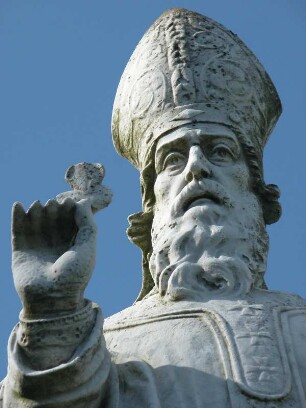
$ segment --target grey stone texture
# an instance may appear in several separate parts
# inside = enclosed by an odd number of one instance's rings
[[[19,322],[12,332],[8,346],[9,368],[1,387],[0,406],[4,408],[72,407],[139,408],[204,408],[273,408],[306,407],[306,361],[305,350],[306,328],[306,301],[298,296],[268,290],[264,280],[268,248],[266,225],[277,221],[281,213],[278,187],[264,183],[262,164],[263,149],[281,111],[281,105],[276,90],[261,64],[246,46],[231,32],[212,20],[183,9],[172,9],[162,15],[145,34],[129,61],[119,84],[113,111],[113,139],[117,150],[140,170],[144,211],[130,216],[129,238],[143,251],[143,284],[137,303],[104,321],[99,307],[83,296],[95,264],[96,229],[92,214],[110,204],[112,192],[102,184],[104,169],[101,164],[80,163],[69,168],[65,177],[73,189],[42,205],[36,201],[26,212],[18,202],[14,207],[12,229],[14,282],[23,305]]]

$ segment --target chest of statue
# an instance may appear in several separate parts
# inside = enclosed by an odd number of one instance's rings
[[[233,407],[306,407],[301,371],[304,367],[299,363],[301,351],[304,347],[301,342],[304,333],[293,338],[290,333],[293,326],[303,327],[305,323],[305,311],[301,308],[294,308],[286,306],[252,304],[241,302],[223,302],[222,310],[218,310],[218,303],[209,305],[193,304],[152,309],[142,316],[134,316],[105,326],[105,332],[109,350],[113,355],[113,361],[118,364],[134,361],[144,362],[152,369],[154,386],[164,406],[188,406],[192,407],[209,406],[218,408]]]

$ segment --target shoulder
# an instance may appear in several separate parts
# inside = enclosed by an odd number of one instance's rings
[[[269,290],[257,290],[259,289],[253,291],[251,295],[252,301],[256,303],[260,303],[272,306],[279,307],[304,308],[306,308],[306,300],[300,296],[292,293]]]
[[[104,330],[108,330],[109,328],[119,324],[126,323],[129,321],[141,319],[146,317],[152,315],[153,311],[160,308],[161,304],[156,295],[135,303],[131,306],[105,319]]]

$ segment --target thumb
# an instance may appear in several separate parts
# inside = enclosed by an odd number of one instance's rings
[[[79,248],[77,249],[83,248],[83,252],[87,247],[86,251],[95,252],[95,244],[96,240],[97,228],[93,218],[93,215],[91,207],[91,201],[87,199],[83,199],[76,203],[75,217],[75,221],[78,228],[78,231],[76,236],[74,245],[74,249]]]
[[[80,229],[84,227],[90,226],[96,228],[96,225],[93,218],[93,214],[91,206],[91,200],[87,199],[83,199],[76,203],[75,217],[75,221],[78,228]]]

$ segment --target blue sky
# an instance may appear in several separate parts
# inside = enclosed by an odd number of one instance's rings
[[[110,124],[112,105],[118,82],[128,59],[144,32],[162,12],[171,7],[184,7],[204,14],[218,21],[239,35],[261,61],[273,80],[283,103],[284,111],[265,150],[265,182],[279,184],[282,194],[283,216],[278,223],[268,228],[271,241],[266,281],[271,289],[293,292],[306,297],[306,216],[305,161],[306,149],[306,4],[304,0],[187,0],[121,1],[103,2],[99,0],[0,0],[0,132],[0,164],[3,183],[0,205],[1,228],[0,343],[0,378],[6,373],[6,346],[8,335],[17,321],[21,305],[13,286],[10,264],[10,214],[12,203],[19,200],[27,207],[37,198],[43,202],[68,189],[64,179],[65,170],[72,164],[83,161],[102,162],[106,168],[105,184],[111,187],[114,193],[113,205],[96,216],[99,230],[97,265],[86,295],[100,304],[107,316],[129,306],[136,297],[141,285],[140,252],[126,239],[127,215],[140,210],[139,174],[131,165],[115,153],[111,141]]]

